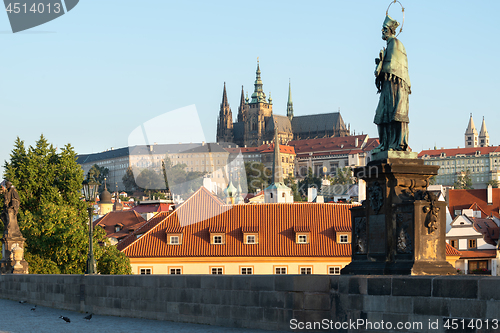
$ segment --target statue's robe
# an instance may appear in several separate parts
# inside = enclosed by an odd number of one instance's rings
[[[379,73],[376,79],[377,85],[380,89],[380,97],[373,122],[378,125],[379,129],[380,150],[406,150],[408,145],[408,127],[409,119],[408,115],[409,107],[409,95],[411,92],[411,86],[408,71],[408,67],[406,51],[402,43],[397,38],[389,38],[380,67]]]

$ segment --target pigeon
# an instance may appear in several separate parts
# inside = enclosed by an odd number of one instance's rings
[[[35,305],[29,310],[34,311],[36,310],[36,305]]]
[[[24,304],[28,302],[25,300],[22,301],[19,301],[20,304]]]
[[[70,319],[70,318],[63,316],[58,317],[62,319],[66,322],[69,323],[71,322]]]
[[[92,313],[88,315],[83,318],[89,321],[91,320],[93,314]]]

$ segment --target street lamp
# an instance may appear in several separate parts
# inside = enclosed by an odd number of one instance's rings
[[[93,208],[92,204],[95,202],[97,195],[98,189],[100,184],[92,178],[86,180],[82,183],[85,200],[89,203],[88,211],[89,215],[89,248],[88,257],[87,261],[86,274],[96,274],[96,266],[94,258],[93,249],[93,226],[92,222]]]

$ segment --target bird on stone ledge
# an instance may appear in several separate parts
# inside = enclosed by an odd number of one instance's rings
[[[70,318],[63,316],[58,317],[62,319],[66,322],[69,323],[71,322]]]
[[[92,317],[93,314],[92,313],[88,315],[83,318],[86,319],[88,321],[90,321]]]
[[[22,301],[19,301],[20,304],[24,304],[28,302],[25,300]]]
[[[38,305],[35,305],[29,310],[34,311],[35,311],[37,306]]]

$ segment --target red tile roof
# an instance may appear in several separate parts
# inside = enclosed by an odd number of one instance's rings
[[[461,256],[461,252],[460,252],[451,246],[447,243],[446,244],[446,256]]]
[[[113,211],[108,213],[102,217],[93,222],[94,227],[100,226],[106,231],[107,237],[119,239],[123,238],[133,231],[141,227],[146,221],[144,218],[137,213],[129,210],[130,211]],[[119,232],[115,232],[115,226],[120,226],[121,230]]]
[[[322,153],[327,153],[331,154],[336,151],[344,154],[348,153],[352,150],[361,151],[365,149],[366,145],[361,149],[362,145],[367,138],[367,135],[357,135],[359,136],[336,137],[320,138],[316,139],[296,140],[290,141],[289,145],[295,147],[295,151],[297,155],[311,152]],[[375,139],[370,140],[372,141],[367,141],[374,149],[373,143]],[[358,139],[358,143],[356,146],[356,139]]]
[[[468,155],[475,155],[478,150],[481,155],[485,155],[496,152],[500,152],[500,146],[491,146],[489,147],[475,147],[465,148],[445,149],[423,150],[418,154],[418,157],[421,158],[426,155],[430,158],[431,157],[440,157],[441,153],[445,153],[446,157],[455,156],[459,154]]]
[[[497,224],[493,220],[489,219],[483,219],[471,217],[473,218],[469,218],[473,221],[474,228],[477,232],[481,233],[486,243],[496,246],[499,238],[499,228]]]
[[[133,208],[132,210],[138,212],[139,214],[144,213],[152,213],[156,212],[169,211],[169,209],[172,204],[162,203],[158,204],[141,204]]]
[[[461,251],[461,259],[469,259],[488,258],[495,258],[496,256],[496,249],[489,249],[487,250],[475,250]]]
[[[351,257],[351,244],[337,244],[334,229],[338,225],[342,229],[350,230],[350,209],[354,205],[326,203],[261,204],[225,206],[213,195],[202,187],[172,213],[150,230],[143,236],[124,248],[123,252],[131,258],[150,257],[200,257],[223,256],[256,256],[267,257],[286,256]],[[243,230],[248,227],[259,227],[259,244],[247,245],[243,243]],[[210,232],[211,228],[226,230],[226,243],[222,245],[210,245]],[[174,246],[167,244],[166,232],[174,229],[178,231],[181,226],[183,234],[183,244]],[[300,230],[310,229],[310,242],[306,244],[296,244],[294,227]]]
[[[499,213],[500,203],[500,188],[492,188],[492,204],[488,206],[487,199],[487,189],[480,189],[464,190],[462,189],[450,190],[448,196],[449,207],[451,216],[455,219],[455,210],[473,209],[482,211],[481,218],[485,218],[491,216],[500,217]]]
[[[154,227],[159,223],[165,219],[171,212],[160,212],[150,219],[140,227],[117,243],[117,249],[121,251],[122,250],[136,240],[138,235],[142,234],[148,231]]]

